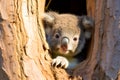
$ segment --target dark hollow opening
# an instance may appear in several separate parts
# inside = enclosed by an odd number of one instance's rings
[[[46,0],[46,6],[49,6],[47,7],[46,7],[46,11],[50,11],[48,10],[55,11],[61,13],[69,13],[81,16],[82,15],[87,15],[86,2],[86,0]],[[82,51],[79,55],[80,62],[81,61],[82,61],[86,59],[87,55],[88,51],[87,53],[88,49],[89,45],[88,47],[90,41],[85,41],[87,42],[84,49]],[[49,3],[50,1],[50,5]]]
[[[46,10],[53,10],[53,11],[56,11],[60,13],[72,13],[72,14],[76,14],[76,15],[86,15],[87,14],[87,11],[86,11],[86,0],[46,0],[46,7],[48,5],[49,2],[51,3],[49,5],[48,8]],[[51,1],[51,2],[50,2]]]

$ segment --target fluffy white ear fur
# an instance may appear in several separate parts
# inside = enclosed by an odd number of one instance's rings
[[[44,13],[43,16],[43,20],[47,21],[45,22],[53,23],[55,19],[54,16],[50,15],[51,14]]]

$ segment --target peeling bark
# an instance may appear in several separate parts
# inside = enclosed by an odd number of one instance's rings
[[[3,80],[54,80],[58,79],[59,80],[63,79],[67,80],[68,78],[68,74],[62,69],[52,69],[51,66],[51,59],[49,53],[48,55],[48,50],[49,48],[46,42],[43,27],[41,21],[41,16],[44,11],[44,6],[45,0],[28,1],[24,0],[19,0],[14,1],[10,0],[1,0],[0,5],[0,15],[1,13],[0,22],[0,80],[2,79]],[[59,74],[64,74],[60,76],[59,75]]]

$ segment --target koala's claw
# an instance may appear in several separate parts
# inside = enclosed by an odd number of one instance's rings
[[[52,66],[64,68],[67,68],[69,64],[68,60],[64,57],[60,56],[59,56],[55,58],[54,58],[52,62]]]

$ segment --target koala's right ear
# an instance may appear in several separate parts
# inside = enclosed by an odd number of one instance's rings
[[[85,35],[85,38],[88,39],[91,37],[91,33],[94,27],[94,20],[91,18],[87,16],[82,16],[78,18],[81,20],[81,25],[82,23],[84,31]]]

